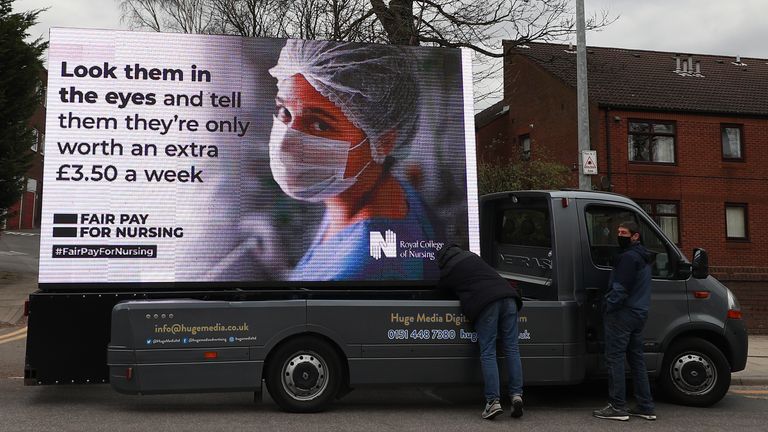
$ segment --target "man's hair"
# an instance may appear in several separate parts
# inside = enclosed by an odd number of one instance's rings
[[[636,233],[641,236],[642,236],[640,233],[638,224],[633,221],[627,221],[620,223],[618,226],[627,229],[630,233],[630,235],[634,235]]]

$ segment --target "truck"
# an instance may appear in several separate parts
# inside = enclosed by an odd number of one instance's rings
[[[252,391],[260,395],[264,383],[275,402],[285,411],[319,411],[353,387],[371,384],[451,384],[480,382],[477,338],[454,297],[436,289],[370,290],[332,287],[321,290],[301,290],[71,294],[32,293],[26,382],[43,383],[47,378],[35,373],[35,364],[75,382],[109,382],[116,391],[129,394],[155,394],[181,392]],[[613,259],[619,250],[613,237],[615,225],[631,219],[639,224],[645,246],[654,254],[651,307],[644,334],[644,347],[649,374],[675,403],[708,407],[721,399],[728,390],[732,373],[746,368],[747,334],[738,301],[730,290],[708,274],[707,251],[696,248],[690,261],[635,202],[613,193],[570,191],[522,191],[491,194],[480,199],[482,257],[522,290],[524,305],[520,315],[519,341],[526,386],[574,384],[605,376],[600,306]],[[71,352],[75,355],[47,359],[47,353],[61,344],[70,328],[87,328],[95,322],[112,323],[102,328],[98,344],[91,340]],[[59,331],[41,331],[37,321],[54,315],[57,320],[72,320]],[[100,302],[101,318],[86,313]],[[81,305],[79,313],[65,305]],[[108,379],[97,373],[109,369]]]
[[[51,29],[39,290],[29,296],[25,380],[26,385],[107,383],[125,394],[246,391],[260,395],[264,387],[281,409],[294,412],[320,411],[355,387],[373,384],[451,384],[480,382],[477,336],[454,295],[437,289],[436,252],[451,242],[473,251],[523,292],[519,340],[526,385],[576,384],[605,376],[601,306],[612,264],[619,249],[614,236],[620,222],[636,221],[645,245],[653,254],[652,304],[643,337],[648,371],[674,402],[704,407],[718,402],[729,389],[731,374],[746,367],[747,335],[739,304],[732,292],[709,274],[707,251],[695,248],[690,261],[636,202],[617,194],[591,191],[512,191],[477,197],[470,54],[462,50],[311,41],[70,29]],[[388,184],[391,208],[414,212],[406,219],[375,217],[356,231],[342,231],[333,247],[324,249],[330,202],[305,200],[308,189],[296,190],[297,178],[286,178],[283,136],[303,137],[291,119],[321,110],[304,100],[304,111],[289,112],[294,95],[283,93],[301,86],[326,108],[355,85],[357,94],[385,89],[378,99],[403,105],[391,107],[376,102],[358,110],[350,97],[332,117],[353,117],[365,140],[350,139],[343,156],[363,145],[370,147],[370,162],[345,176],[360,177],[369,165],[383,174],[368,174],[362,185]],[[326,160],[340,139],[316,140],[333,129],[323,126],[308,133],[321,149],[301,161]],[[318,65],[344,64],[372,69],[317,77]],[[409,137],[381,150],[367,141],[394,139],[398,134]],[[381,121],[398,124],[397,134],[381,128]],[[330,88],[336,78],[352,80]],[[349,59],[328,61],[325,54]]]

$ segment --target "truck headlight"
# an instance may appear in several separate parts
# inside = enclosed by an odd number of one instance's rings
[[[734,294],[732,293],[730,289],[726,289],[727,293],[728,307],[727,317],[730,319],[738,319],[738,320],[742,319],[742,313],[740,305]]]

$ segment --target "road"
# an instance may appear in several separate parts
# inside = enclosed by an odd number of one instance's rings
[[[37,275],[38,271],[39,253],[39,232],[26,231],[11,231],[3,232],[0,236],[0,274],[8,272]]]
[[[768,405],[768,388],[745,387],[733,388],[721,402],[710,408],[690,408],[658,402],[656,423],[634,418],[628,424],[591,418],[591,410],[605,403],[605,382],[567,387],[534,387],[525,389],[526,408],[524,418],[517,420],[502,416],[491,422],[480,419],[482,393],[479,386],[443,387],[390,387],[357,389],[335,404],[328,412],[304,415],[281,413],[265,393],[264,402],[253,404],[251,393],[203,394],[151,396],[129,396],[116,393],[108,385],[24,387],[23,380],[24,339],[3,343],[4,336],[19,328],[0,328],[0,431],[190,431],[321,431],[445,431],[496,430],[611,431],[618,429],[650,431],[713,431],[732,430],[741,432],[764,430]]]

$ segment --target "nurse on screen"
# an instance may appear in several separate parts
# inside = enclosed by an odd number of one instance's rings
[[[286,194],[294,199],[325,205],[324,217],[307,250],[290,275],[290,279],[309,281],[338,280],[416,280],[437,278],[437,267],[429,259],[398,256],[382,256],[380,246],[371,241],[371,233],[380,234],[390,245],[401,240],[435,240],[435,229],[428,216],[428,210],[413,187],[392,174],[392,166],[409,153],[418,123],[418,90],[413,73],[413,62],[408,52],[396,46],[312,41],[288,40],[276,65],[269,72],[278,80],[275,111],[269,146],[271,170],[275,181]],[[408,252],[398,246],[398,252]]]

